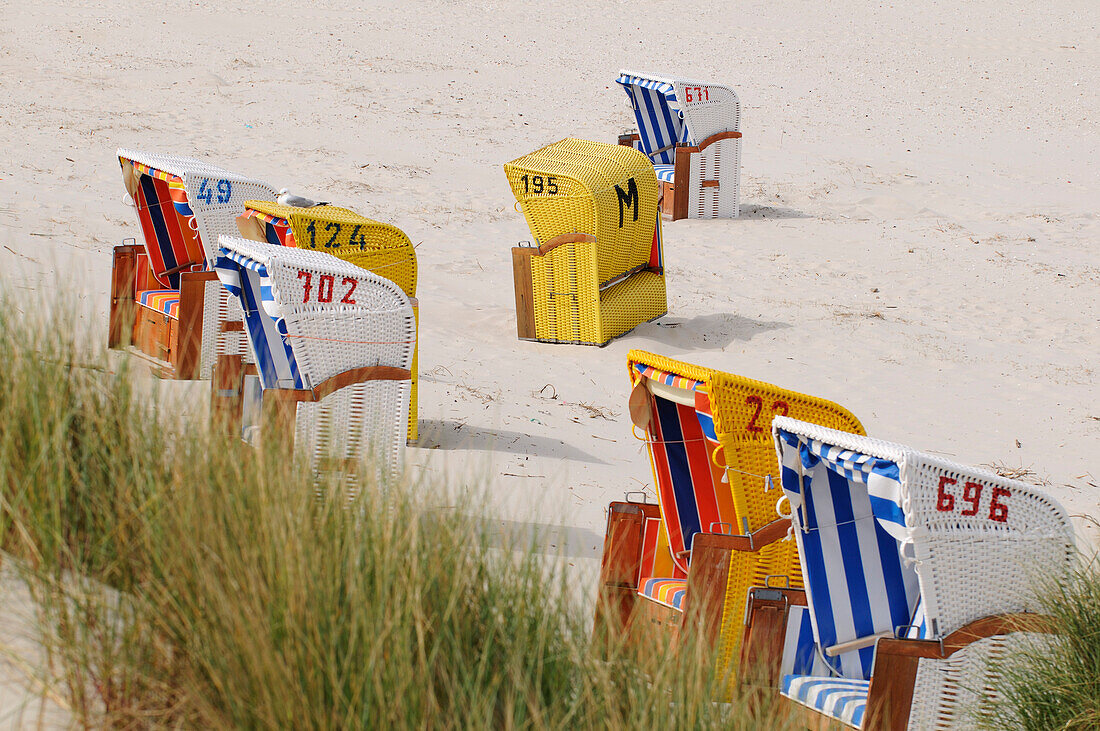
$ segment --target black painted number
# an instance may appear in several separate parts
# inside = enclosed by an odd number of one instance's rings
[[[354,246],[358,246],[361,251],[367,247],[367,242],[364,234],[361,232],[362,224],[356,225],[351,233],[349,241],[349,245]]]
[[[334,243],[341,230],[341,225],[336,222],[330,222],[325,225],[325,232],[332,232],[332,237],[323,245],[327,248],[331,248],[335,245]]]
[[[527,194],[533,193],[537,195],[545,192],[553,195],[558,193],[559,189],[554,176],[529,175],[525,174],[520,178],[524,184],[524,193]]]

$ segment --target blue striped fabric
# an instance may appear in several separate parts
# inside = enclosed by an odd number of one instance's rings
[[[869,681],[838,678],[828,678],[794,675],[788,675],[783,678],[782,693],[793,700],[857,728],[861,727],[866,706],[869,686]]]
[[[670,182],[674,182],[674,165],[656,164],[654,167],[657,179],[663,181]]]
[[[659,80],[623,73],[616,80],[624,89],[631,100],[637,122],[643,150],[655,164],[670,164],[674,162],[675,149],[654,154],[658,150],[677,143],[690,143],[687,128],[682,119],[680,108],[672,84]]]
[[[905,523],[900,504],[901,492],[898,466],[893,462],[836,448],[777,429],[777,443],[780,448],[781,480],[785,496],[790,500],[816,640],[822,653],[828,647],[911,624],[920,596],[915,568],[907,566],[900,553],[900,540],[905,538]],[[875,648],[871,646],[827,658],[837,674],[850,679],[870,679]]]
[[[802,675],[831,675],[831,670],[818,651],[814,640],[811,615],[808,606],[790,606],[783,648],[783,655],[780,668],[783,675],[791,674]]]
[[[263,387],[304,388],[305,385],[298,368],[293,351],[287,338],[286,326],[277,309],[267,271],[263,264],[225,247],[221,247],[214,269],[224,287],[240,301],[249,335],[249,340]]]

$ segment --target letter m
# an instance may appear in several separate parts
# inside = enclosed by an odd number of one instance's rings
[[[619,207],[619,228],[623,228],[624,224],[624,206],[627,208],[633,208],[633,221],[638,221],[639,205],[639,196],[635,180],[632,176],[627,182],[627,190],[625,191],[618,185],[615,186]]]

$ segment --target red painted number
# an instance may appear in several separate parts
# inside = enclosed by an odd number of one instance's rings
[[[334,285],[334,275],[321,275],[318,288],[318,301],[322,303],[328,303],[332,301]]]
[[[318,286],[316,292],[316,301],[322,303],[329,303],[333,302],[335,277],[330,274],[319,275]],[[298,280],[304,280],[303,303],[308,303],[313,292],[312,283],[312,273],[304,270],[298,270]],[[352,296],[357,286],[357,280],[351,277],[344,277],[341,284],[350,287],[339,302],[347,304],[356,304],[356,300]]]
[[[356,288],[358,281],[350,277],[345,277],[342,282],[343,285],[350,285],[350,288],[341,300],[341,303],[350,304],[356,304],[356,301],[351,297]]]
[[[974,516],[978,514],[983,493],[984,486],[978,483],[967,481],[964,485],[961,500],[970,506],[964,508],[959,512],[963,516]],[[1006,522],[1008,518],[1008,506],[1000,500],[1011,497],[1011,490],[1000,487],[993,487],[990,504],[988,518],[997,522]],[[956,502],[955,496],[945,490],[947,486],[958,484],[955,479],[940,475],[938,487],[936,509],[941,512],[950,512],[954,510]]]
[[[940,476],[937,497],[937,510],[941,512],[948,512],[954,510],[955,501],[954,496],[945,491],[945,486],[949,484],[956,484],[957,480],[944,476]]]
[[[709,100],[709,87],[697,87],[685,87],[685,100],[688,104],[694,101],[700,101]]]
[[[298,275],[298,279],[305,279],[304,290],[303,303],[308,302],[310,297],[312,276],[310,272],[299,270]]]
[[[989,519],[999,522],[1006,522],[1008,517],[1008,506],[1001,502],[1000,499],[1011,497],[1011,490],[1000,487],[994,487],[992,498],[990,505]]]
[[[752,415],[747,426],[747,430],[751,432],[759,433],[765,430],[757,422],[761,414],[764,403],[761,396],[751,395],[746,398],[746,403],[755,407]],[[772,404],[771,408],[772,412],[784,416],[788,415],[789,411],[789,406],[785,401],[777,400]]]
[[[961,510],[961,515],[966,516],[972,516],[977,514],[980,502],[982,490],[982,485],[969,481],[965,483],[963,495],[963,500],[972,506],[968,509]]]

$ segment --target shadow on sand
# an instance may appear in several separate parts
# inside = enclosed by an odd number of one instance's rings
[[[607,463],[560,440],[508,430],[496,429],[481,429],[460,421],[423,419],[419,423],[420,434],[416,446],[423,449],[474,450],[550,456],[567,460],[603,464]]]
[[[756,320],[732,313],[715,313],[688,318],[680,318],[673,316],[666,316],[654,322],[640,326],[634,331],[639,335],[661,341],[664,344],[684,348],[708,350],[721,350],[737,340],[746,341],[761,333],[791,327],[786,322]]]

